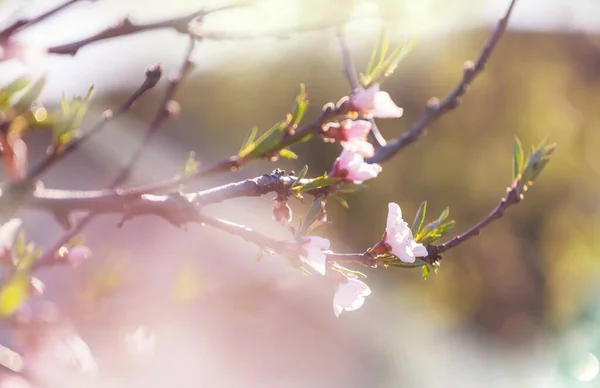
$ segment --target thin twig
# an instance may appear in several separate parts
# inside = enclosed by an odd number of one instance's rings
[[[337,32],[338,41],[340,46],[342,59],[344,66],[344,72],[352,90],[352,91],[359,90],[360,84],[357,73],[352,56],[351,52],[348,46],[343,32],[340,27]]]
[[[128,214],[133,213],[137,215],[162,213],[168,212],[170,195],[143,195],[136,197],[120,194],[111,189],[91,191],[76,191],[39,188],[34,192],[32,199],[27,202],[26,206],[55,213],[70,213],[80,211],[84,211],[96,213],[117,213]],[[294,184],[301,185],[311,183],[312,179],[302,179],[298,181],[297,177],[284,175],[277,170],[269,174],[265,174],[261,176],[232,183],[197,192],[187,193],[178,193],[177,195],[196,205],[204,206],[239,197],[257,197],[270,193],[274,193],[278,196],[290,196],[294,194],[291,189]],[[154,203],[146,205],[149,200]]]
[[[506,196],[502,199],[494,210],[486,217],[463,234],[455,236],[450,240],[442,244],[428,247],[429,254],[428,258],[433,259],[444,252],[461,244],[472,237],[479,235],[482,229],[495,220],[501,218],[505,210],[512,205],[518,204],[522,200],[515,185],[512,186],[507,192]]]
[[[512,0],[504,16],[499,20],[488,41],[481,53],[475,64],[469,61],[465,63],[462,80],[441,102],[434,98],[428,102],[425,113],[412,127],[400,136],[388,141],[386,145],[378,149],[373,157],[366,161],[370,163],[380,163],[392,157],[399,151],[408,145],[416,141],[424,132],[427,126],[445,113],[456,108],[460,104],[460,100],[467,90],[468,86],[472,83],[476,76],[482,72],[494,49],[507,28],[508,22],[515,4],[517,0]]]
[[[53,165],[74,151],[91,138],[102,130],[107,123],[128,111],[137,100],[146,92],[154,87],[160,79],[162,74],[162,69],[158,64],[150,67],[146,70],[144,82],[127,100],[116,109],[107,111],[103,114],[102,118],[93,127],[86,131],[79,137],[73,140],[60,150],[55,149],[42,160],[29,170],[26,179],[31,181],[37,178]]]
[[[239,2],[208,9],[201,9],[182,16],[148,23],[134,23],[128,18],[124,18],[112,26],[98,33],[81,40],[48,48],[47,52],[51,54],[72,55],[76,55],[79,50],[85,46],[105,40],[134,34],[146,31],[162,29],[172,29],[177,32],[187,34],[189,25],[192,21],[196,20],[200,21],[206,15],[217,12],[249,5],[249,2]]]
[[[0,42],[4,42],[15,33],[26,28],[41,22],[51,16],[82,0],[70,0],[34,18],[30,19],[24,19],[18,20],[0,32]],[[94,0],[86,0],[89,1],[96,1]]]
[[[144,139],[126,165],[122,167],[110,184],[108,189],[114,189],[124,182],[129,176],[132,169],[142,155],[151,137],[155,134],[162,123],[171,116],[172,112],[167,108],[184,76],[186,75],[192,64],[190,59],[195,43],[194,39],[190,37],[190,42],[185,54],[184,59],[178,73],[173,77],[170,80],[161,103],[154,118],[148,128]],[[64,233],[62,237],[36,261],[34,269],[53,264],[56,252],[65,244],[76,235],[94,219],[97,213],[91,211],[78,221],[71,229]],[[131,216],[132,212],[136,214],[135,205],[132,204],[128,210],[129,213],[125,212],[125,216]],[[152,198],[145,197],[150,203],[152,203]]]

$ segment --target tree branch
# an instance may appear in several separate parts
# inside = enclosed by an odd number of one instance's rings
[[[468,86],[472,83],[476,76],[482,72],[494,49],[506,30],[508,22],[515,4],[517,0],[512,0],[504,16],[499,20],[488,41],[475,64],[470,61],[465,63],[462,80],[441,102],[433,97],[427,104],[425,114],[408,130],[398,137],[388,141],[386,145],[378,149],[373,157],[366,161],[370,163],[380,163],[389,159],[406,146],[416,141],[424,132],[427,126],[445,113],[454,109],[460,104],[461,97],[466,93]]]
[[[5,42],[9,38],[15,33],[26,28],[38,23],[76,3],[83,0],[70,0],[34,18],[30,19],[24,19],[18,20],[0,32],[0,42]],[[94,0],[84,0],[87,1],[96,1]]]
[[[135,34],[141,32],[160,29],[172,29],[181,33],[188,33],[188,25],[194,20],[199,20],[208,14],[220,11],[239,7],[247,5],[246,1],[216,7],[209,9],[202,9],[183,16],[144,24],[137,24],[133,22],[128,18],[124,18],[112,26],[96,34],[84,39],[66,44],[51,47],[46,50],[49,54],[75,55],[82,47],[105,40]]]
[[[172,113],[168,108],[168,104],[172,99],[183,78],[187,73],[191,66],[190,58],[196,41],[190,37],[190,42],[185,54],[183,62],[176,76],[172,77],[168,85],[161,103],[154,118],[148,128],[144,139],[138,147],[129,161],[118,173],[108,187],[113,190],[125,181],[128,177],[132,168],[142,155],[146,147],[148,142],[157,131],[160,126]],[[34,266],[35,269],[55,263],[54,259],[56,252],[94,219],[97,213],[90,212],[80,220],[69,230],[48,250],[38,259]],[[162,207],[156,208],[157,203],[156,198],[140,195],[141,202],[134,202],[130,204],[125,203],[126,208],[125,217],[132,217],[148,211],[143,209],[153,208],[155,214],[160,215],[167,219],[174,224],[181,225],[175,218],[169,219],[163,212]],[[66,211],[62,213],[58,209],[55,213],[58,221],[67,220],[62,223],[69,226],[68,217],[70,212]],[[178,204],[182,203],[179,199]]]
[[[60,150],[55,149],[41,161],[30,169],[27,175],[27,180],[31,181],[37,178],[53,165],[74,151],[91,138],[102,130],[107,123],[128,111],[137,100],[146,92],[154,87],[158,82],[162,75],[162,69],[159,64],[147,68],[145,75],[145,79],[142,85],[121,105],[117,109],[104,112],[103,116],[100,121],[96,123],[93,127],[83,133],[83,135],[73,140]]]

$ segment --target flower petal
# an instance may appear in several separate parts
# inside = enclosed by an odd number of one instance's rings
[[[376,94],[380,92],[380,87],[379,83],[375,83],[367,89],[361,89],[354,93],[350,97],[350,103],[361,112],[367,112],[374,108],[374,102]]]
[[[397,106],[393,101],[388,93],[383,91],[380,91],[375,94],[373,102],[373,107],[370,111],[373,117],[382,118],[397,118],[401,117],[403,113],[403,109]]]
[[[416,257],[425,257],[429,254],[426,248],[423,244],[417,243],[413,241],[412,245],[411,243],[411,248],[413,252]]]
[[[395,233],[394,229],[402,222],[402,212],[400,207],[397,203],[391,202],[388,205],[388,212],[386,230],[389,234]]]
[[[22,220],[15,218],[8,221],[1,226],[0,227],[0,251],[3,249],[10,250],[12,247],[19,232],[22,225]]]

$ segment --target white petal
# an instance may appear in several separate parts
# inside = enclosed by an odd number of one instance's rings
[[[424,257],[428,256],[428,253],[426,248],[423,244],[417,243],[413,241],[411,245],[413,245],[411,247],[412,251],[416,257]]]
[[[315,249],[307,249],[308,256],[304,260],[307,264],[311,266],[314,270],[323,275],[327,274],[326,273],[326,255],[319,250]]]
[[[367,296],[371,294],[371,291],[369,287],[363,282],[357,279],[351,279],[348,283],[352,283],[357,291],[363,296]]]
[[[360,139],[365,140],[372,127],[371,122],[364,120],[359,120],[355,121],[348,122],[345,133],[348,139]]]
[[[350,100],[351,104],[355,106],[358,110],[363,111],[369,111],[374,108],[374,103],[375,97],[380,90],[380,87],[379,83],[376,83],[367,89],[362,89],[356,92],[350,96]]]
[[[390,234],[394,234],[395,233],[394,229],[402,222],[402,214],[400,206],[397,203],[391,202],[388,205],[388,211],[386,231]]]
[[[8,221],[1,226],[0,227],[0,250],[5,249],[10,250],[12,247],[19,231],[22,225],[22,221],[16,218]]]
[[[315,247],[322,250],[326,250],[330,248],[330,242],[328,239],[317,236],[308,236],[304,238],[309,241],[308,243],[308,247]]]
[[[399,257],[401,261],[408,263],[414,263],[415,261],[415,256],[413,252],[408,245],[404,245],[403,248],[404,249],[397,253],[399,253],[399,255],[395,255]]]
[[[347,150],[360,155],[364,157],[372,157],[374,154],[374,149],[373,145],[364,139],[352,139],[350,140],[341,142],[342,146]]]
[[[397,106],[392,100],[390,95],[386,92],[381,91],[375,94],[373,102],[373,108],[370,113],[375,117],[382,118],[397,118],[401,117],[403,113],[403,109]]]
[[[341,306],[337,305],[336,304],[334,299],[333,307],[335,316],[338,317],[343,312],[343,308]]]

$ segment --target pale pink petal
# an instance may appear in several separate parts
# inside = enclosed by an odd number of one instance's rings
[[[390,234],[396,233],[392,230],[395,228],[402,222],[402,212],[400,207],[397,203],[391,202],[388,205],[388,211],[386,231]]]
[[[308,236],[304,238],[309,240],[309,245],[314,246],[320,249],[325,250],[330,249],[330,242],[328,239],[317,236]]]
[[[413,252],[408,245],[404,244],[401,249],[397,254],[393,252],[401,261],[408,263],[414,263],[415,261],[415,256]]]
[[[347,279],[347,283],[340,283],[334,298],[334,312],[338,317],[343,310],[350,311],[358,310],[364,304],[366,296],[370,295],[371,292],[368,286],[362,281],[355,279]]]
[[[350,96],[350,102],[354,107],[360,111],[365,112],[369,111],[374,108],[374,101],[376,94],[380,91],[380,87],[379,83],[376,83],[367,89],[361,89]]]
[[[356,138],[364,140],[370,131],[372,127],[370,122],[365,120],[357,120],[355,121],[345,122],[345,129],[346,127],[345,133],[348,139],[354,139]]]
[[[338,316],[343,312],[343,308],[335,303],[335,298],[333,304],[334,313],[336,317],[340,317]]]
[[[345,149],[352,152],[363,156],[364,157],[372,157],[374,154],[374,146],[370,143],[364,139],[352,139],[348,141],[342,141],[341,143],[344,148]]]
[[[428,256],[428,252],[425,246],[419,243],[417,243],[413,241],[411,248],[413,252],[416,257],[424,257]]]
[[[386,92],[381,91],[375,94],[373,104],[373,109],[370,110],[370,112],[373,116],[379,118],[397,118],[401,117],[403,113],[403,109],[397,106],[392,100],[390,95]]]
[[[92,251],[86,246],[77,246],[70,249],[69,250],[66,257],[67,261],[73,266],[75,267],[80,265],[91,257]]]

